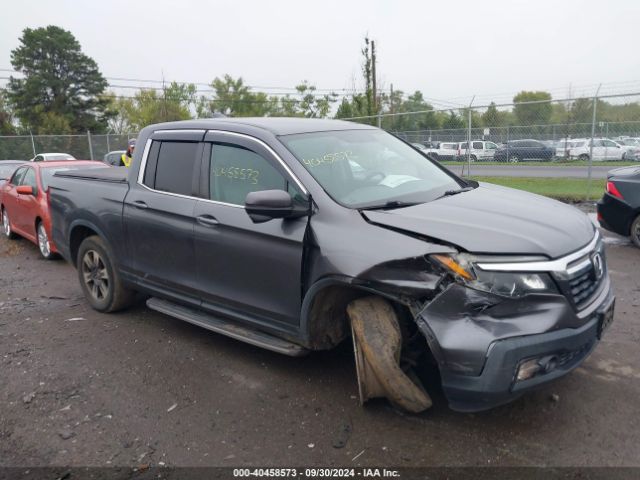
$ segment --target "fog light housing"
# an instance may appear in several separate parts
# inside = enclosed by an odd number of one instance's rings
[[[516,381],[521,381],[526,380],[532,378],[543,370],[543,367],[539,363],[539,359],[536,358],[522,362],[519,366],[516,377]]]
[[[545,356],[527,360],[520,363],[516,376],[516,381],[520,381],[527,380],[536,376],[539,374],[546,374],[556,369],[558,363],[558,359],[556,355],[547,355]]]

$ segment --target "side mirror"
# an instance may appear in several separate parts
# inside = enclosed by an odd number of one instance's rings
[[[289,193],[283,190],[262,190],[248,193],[245,200],[245,208],[249,216],[254,223],[262,223],[277,218],[295,218],[308,215],[309,210],[308,205],[294,205],[293,199]]]
[[[25,185],[21,185],[21,186],[16,187],[16,190],[19,195],[32,195],[34,194],[32,186]]]

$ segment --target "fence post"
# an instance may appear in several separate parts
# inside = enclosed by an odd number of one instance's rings
[[[91,160],[94,160],[93,150],[92,146],[91,135],[89,130],[87,130],[87,134],[88,142],[90,157]]]
[[[382,120],[381,111],[378,112],[377,120],[377,124],[378,128],[382,128]]]
[[[593,110],[591,131],[590,146],[589,160],[588,169],[588,175],[587,186],[586,190],[585,201],[588,201],[589,199],[592,177],[593,150],[593,144],[595,133],[596,118],[597,102],[599,92],[601,84],[597,88],[595,95],[593,99]]]
[[[107,152],[108,154],[111,150],[110,147],[109,134],[108,132],[106,135]]]
[[[471,161],[471,144],[472,114],[471,110],[473,102],[475,98],[475,94],[470,101],[468,112],[468,121],[467,144],[467,177],[469,178],[471,175],[470,169]]]
[[[34,158],[37,155],[35,145],[34,138],[31,130],[29,130],[31,141],[33,153]]]

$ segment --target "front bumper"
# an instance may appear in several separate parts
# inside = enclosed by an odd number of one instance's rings
[[[597,345],[601,316],[613,305],[614,299],[609,280],[605,280],[596,300],[581,312],[576,312],[562,295],[531,295],[518,300],[499,299],[457,285],[450,288],[424,308],[416,320],[439,364],[443,390],[452,410],[469,412],[489,409],[514,400],[526,392],[563,376],[581,364]],[[526,380],[516,381],[517,370],[522,361],[532,358],[554,356],[554,368]],[[440,321],[448,316],[448,324]],[[458,308],[458,316],[451,311]],[[451,307],[450,301],[458,302]],[[478,314],[473,311],[479,306]],[[444,297],[441,303],[435,301]]]

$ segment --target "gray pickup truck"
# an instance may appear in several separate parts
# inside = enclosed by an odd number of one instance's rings
[[[360,398],[386,397],[394,404],[414,413],[430,408],[432,401],[425,387],[438,378],[451,409],[474,412],[502,404],[573,370],[591,353],[613,318],[614,300],[600,236],[585,214],[569,206],[534,194],[461,179],[398,138],[374,127],[333,120],[270,118],[196,120],[153,125],[141,131],[131,166],[56,173],[49,190],[54,241],[62,255],[77,268],[81,288],[93,308],[107,313],[130,306],[136,293],[146,295],[148,308],[258,346],[292,356],[332,348],[352,338]],[[426,377],[415,373],[414,365],[430,364],[440,374]]]

